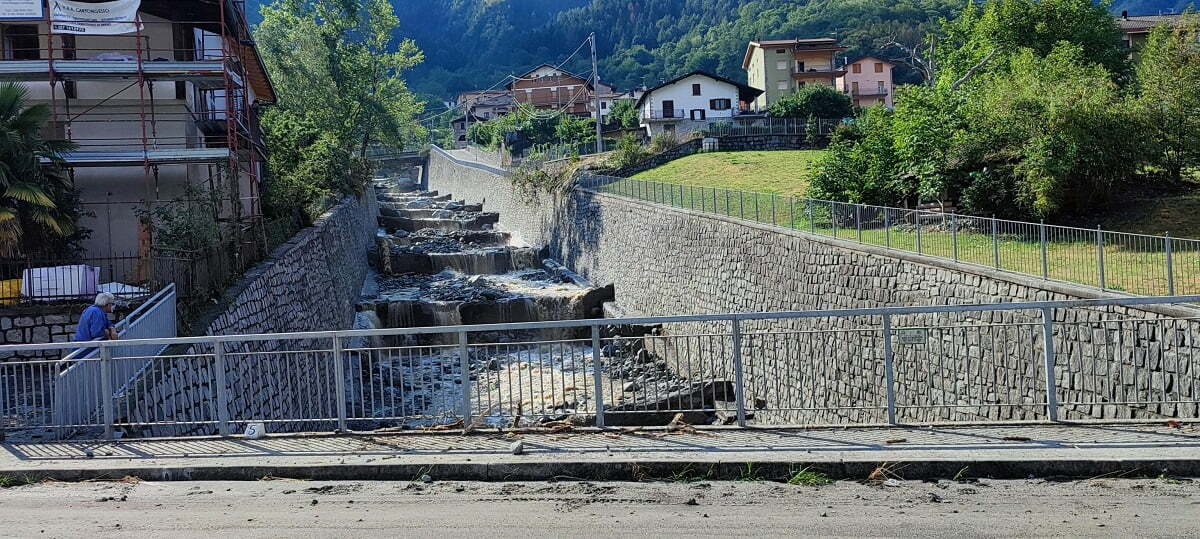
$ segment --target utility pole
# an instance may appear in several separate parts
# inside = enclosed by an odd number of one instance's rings
[[[590,34],[591,48],[591,56],[593,71],[593,86],[594,104],[596,115],[595,121],[596,127],[596,141],[597,153],[604,153],[604,146],[602,134],[602,119],[601,102],[599,89],[600,85],[600,79],[598,71],[596,36],[595,31]]]
[[[464,142],[467,147],[470,143],[469,134],[470,120],[471,106],[469,100],[466,100],[464,114]]]

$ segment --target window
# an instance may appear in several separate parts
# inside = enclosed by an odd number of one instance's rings
[[[692,109],[691,112],[691,121],[702,121],[706,120],[706,114],[705,110],[701,109]]]
[[[780,60],[778,61],[777,62],[777,70],[787,70],[789,66],[789,62],[786,60]]]
[[[730,110],[731,108],[731,99],[711,99],[709,109],[717,111]]]
[[[778,81],[777,88],[779,90],[787,90],[789,89],[789,85],[788,81],[784,80],[780,80],[782,81]]]
[[[882,95],[887,93],[886,91],[885,82],[883,81],[877,81],[878,85],[877,87],[878,93]]]
[[[32,25],[13,25],[3,27],[4,39],[4,55],[6,59],[21,60],[40,59],[40,43],[37,27]]]
[[[852,65],[852,72],[856,74],[861,73],[861,64],[856,63]]]
[[[884,64],[879,62],[874,63],[875,68],[875,72],[878,73],[883,73],[884,71]]]
[[[605,109],[605,111],[608,107],[608,103],[606,102],[601,102],[601,109]]]
[[[796,66],[797,64],[797,71],[800,72],[804,72],[805,70],[805,63],[802,61],[797,61]]]
[[[786,54],[786,49],[777,49],[774,51],[778,54]]]
[[[852,84],[852,92],[850,93],[855,94],[855,95],[859,93],[859,82],[857,81],[853,81]]]
[[[701,86],[700,84],[693,84],[692,87],[692,95],[695,96],[700,96],[702,95]]]

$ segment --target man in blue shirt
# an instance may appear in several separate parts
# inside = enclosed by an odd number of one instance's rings
[[[112,312],[115,306],[115,296],[110,293],[104,292],[97,295],[94,304],[85,309],[80,318],[74,341],[79,342],[86,342],[104,338],[110,340],[117,340],[117,335],[114,325],[107,315]]]

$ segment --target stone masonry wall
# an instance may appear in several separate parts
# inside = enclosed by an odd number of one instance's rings
[[[377,204],[371,193],[361,198],[348,198],[273,252],[268,259],[250,271],[228,293],[225,305],[207,326],[206,335],[262,334],[350,329],[353,324],[357,299],[369,267],[368,254],[376,229]],[[269,426],[270,430],[292,430],[312,424],[298,420],[328,416],[336,408],[334,379],[329,342],[290,341],[226,343],[226,382],[231,399],[229,409],[232,421],[279,421]],[[131,396],[132,403],[126,407],[133,422],[161,421],[169,417],[185,423],[215,421],[215,376],[211,345],[184,350],[180,359],[157,362],[158,370],[144,376],[156,383],[136,387],[145,391]],[[212,424],[155,429],[154,435],[179,435],[213,431]],[[262,352],[286,352],[266,357]]]
[[[500,228],[514,233],[599,285],[614,285],[619,306],[628,316],[644,316],[990,303],[1105,298],[1100,290],[1047,281],[763,225],[582,190],[532,201],[520,199],[497,171],[461,163],[435,150],[430,159],[430,188],[485,204],[485,210],[501,212]],[[1102,322],[1196,316],[1198,311],[1173,306],[1137,310],[1120,308],[1056,310],[1055,315],[1056,378],[1062,418],[1200,417],[1195,403],[1200,397],[1200,364],[1194,339],[1200,332],[1197,322]],[[926,343],[896,346],[895,374],[900,421],[1044,419],[1044,388],[1040,312],[1000,311],[984,313],[895,317],[894,327],[930,327]],[[763,409],[758,417],[777,422],[883,422],[885,402],[881,318],[866,316],[745,323],[743,346],[748,401]],[[728,339],[697,339],[692,350],[710,349],[705,357],[660,350],[685,375],[730,378]],[[728,324],[679,324],[666,327],[671,335],[729,334]],[[719,358],[701,366],[691,363],[695,357]],[[1146,402],[1184,401],[1188,404],[1141,404]]]

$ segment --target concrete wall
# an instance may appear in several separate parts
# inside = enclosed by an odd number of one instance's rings
[[[376,229],[377,206],[372,192],[360,199],[348,198],[288,242],[278,247],[266,261],[246,273],[207,322],[206,335],[260,334],[348,329],[353,326],[356,305],[369,265],[368,254]],[[230,418],[235,421],[280,420],[268,428],[274,431],[313,425],[299,420],[322,416],[334,405],[333,369],[328,342],[292,341],[288,342],[226,344],[226,378],[230,396]],[[211,358],[211,346],[175,351],[186,356],[177,360],[157,362],[157,370],[144,376],[151,381],[130,405],[117,408],[129,410],[133,421],[150,421],[173,417],[186,421],[214,421],[215,375]],[[157,429],[151,434],[168,435],[210,432],[214,426],[187,426]],[[262,356],[257,353],[293,351],[287,355]]]
[[[464,165],[435,150],[430,159],[430,188],[484,204],[486,211],[501,212],[500,229],[514,232],[533,246],[548,246],[551,255],[598,285],[613,284],[620,309],[628,316],[643,316],[1082,299],[1102,297],[1100,290],[1046,281],[706,214],[585,191],[525,200],[514,193],[507,179],[484,167]],[[956,328],[932,331],[927,345],[897,348],[897,384],[900,404],[922,407],[901,410],[901,420],[990,419],[1042,419],[1045,384],[1040,377],[1041,349],[1040,313],[1021,311],[974,315],[897,318],[896,327],[935,325]],[[1198,315],[1195,309],[1149,309],[1137,311],[1116,308],[1108,311],[1078,310],[1056,312],[1060,398],[1064,418],[1197,417],[1196,405],[1115,406],[1106,403],[1134,397],[1135,388],[1144,400],[1169,387],[1184,399],[1196,400],[1198,366],[1188,360],[1197,351],[1192,339],[1200,330],[1193,321],[1124,327],[1114,333],[1096,324],[1100,319]],[[853,406],[881,406],[885,403],[880,319],[863,317],[748,323],[745,332],[783,331],[787,336],[761,335],[746,342],[748,396],[775,408],[840,408],[840,412],[793,410],[777,413],[772,420],[804,422],[883,421],[882,408],[853,410]],[[666,328],[670,334],[729,333],[728,325],[684,324]],[[730,376],[727,361],[707,365],[697,371],[676,361],[676,368],[691,375]],[[1107,370],[1082,372],[1097,354],[1116,359],[1103,365]],[[955,408],[946,405],[999,401],[1013,406]]]

